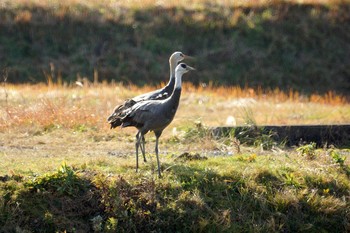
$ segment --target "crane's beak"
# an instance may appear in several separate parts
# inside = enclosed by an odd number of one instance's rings
[[[190,59],[195,60],[195,57],[193,57],[188,55],[182,54],[184,55],[184,59]]]
[[[196,69],[192,67],[187,65],[187,68],[186,69],[190,71],[191,70],[196,70]]]

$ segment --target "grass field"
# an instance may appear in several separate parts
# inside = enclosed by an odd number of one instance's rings
[[[2,0],[0,7],[0,233],[59,232],[302,232],[350,232],[350,147],[340,149],[328,144],[318,148],[312,143],[303,143],[290,147],[274,142],[270,134],[262,134],[241,142],[232,136],[216,138],[211,135],[209,127],[239,125],[349,124],[350,115],[349,92],[350,35],[349,0],[309,0],[271,1],[265,0],[209,1],[205,0],[181,1],[39,0]],[[163,178],[157,177],[154,149],[155,138],[152,133],[146,135],[147,162],[141,162],[139,172],[135,173],[135,129],[109,129],[106,119],[116,105],[131,97],[165,85],[168,72],[167,59],[171,52],[178,50],[196,57],[188,62],[198,70],[186,75],[179,109],[174,120],[160,138],[160,159]]]
[[[331,146],[316,149],[312,144],[291,148],[276,144],[264,150],[259,145],[262,139],[256,138],[257,143],[241,144],[230,138],[213,139],[206,128],[225,124],[228,116],[233,116],[238,124],[301,124],[350,123],[350,106],[343,97],[332,94],[304,96],[295,92],[286,93],[277,90],[256,92],[251,89],[231,88],[195,87],[187,82],[184,86],[180,106],[174,121],[163,133],[160,144],[163,179],[157,179],[154,152],[154,137],[151,133],[146,137],[147,163],[141,163],[140,172],[135,174],[134,137],[135,129],[109,130],[106,118],[116,104],[127,98],[147,91],[154,87],[123,86],[118,84],[91,84],[85,87],[66,87],[53,83],[49,85],[13,85],[3,83],[1,90],[0,173],[0,232],[138,232],[143,231],[214,232],[277,232],[314,231],[345,232],[349,230],[349,198],[350,186],[349,149],[340,150]]]

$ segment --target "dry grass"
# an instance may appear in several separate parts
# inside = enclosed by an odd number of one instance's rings
[[[267,91],[248,89],[242,89],[236,86],[231,88],[204,86],[196,87],[186,82],[183,89],[182,102],[172,126],[187,124],[199,120],[207,126],[214,126],[225,125],[228,117],[232,116],[238,125],[246,124],[247,112],[250,112],[255,121],[258,125],[275,124],[336,124],[349,123],[350,115],[350,107],[344,98],[329,93],[323,96],[318,95],[304,96],[296,92],[285,93],[278,90]],[[66,87],[54,85],[8,85],[0,90],[2,104],[0,123],[1,129],[10,129],[14,127],[37,127],[46,129],[53,127],[75,128],[83,125],[105,131],[108,129],[106,118],[117,104],[122,103],[125,99],[153,89],[150,87],[138,88],[131,85],[126,87],[119,85],[97,84],[86,88],[74,87]]]

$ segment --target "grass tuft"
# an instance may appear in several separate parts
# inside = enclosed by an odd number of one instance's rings
[[[298,153],[302,156],[305,156],[306,158],[311,160],[316,158],[317,156],[316,147],[316,143],[312,142],[311,143],[301,146],[300,147],[296,149]]]

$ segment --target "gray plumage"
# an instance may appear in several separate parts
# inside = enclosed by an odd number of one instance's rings
[[[170,97],[166,99],[160,100],[151,100],[139,102],[135,104],[131,107],[125,110],[122,115],[121,122],[121,127],[126,127],[133,126],[137,128],[138,132],[136,135],[136,172],[138,169],[138,149],[140,146],[144,159],[145,157],[145,144],[144,135],[150,131],[154,131],[156,138],[155,153],[156,153],[158,168],[158,174],[160,178],[161,176],[160,165],[159,161],[158,152],[158,141],[163,131],[172,121],[174,117],[178,107],[180,99],[181,93],[181,89],[182,75],[189,71],[195,69],[183,63],[181,63],[176,67],[175,72],[175,84],[174,89]]]
[[[189,56],[186,55],[181,52],[175,52],[169,57],[170,73],[170,78],[168,84],[164,87],[160,89],[147,93],[137,96],[131,99],[126,100],[123,104],[118,106],[114,109],[112,114],[108,117],[107,122],[111,125],[111,129],[117,127],[121,125],[121,118],[124,117],[123,113],[129,108],[136,104],[136,103],[148,100],[160,100],[165,99],[169,97],[173,91],[175,82],[175,69],[178,63]]]

